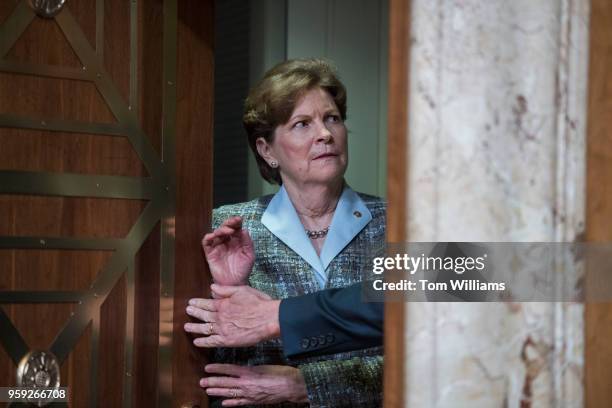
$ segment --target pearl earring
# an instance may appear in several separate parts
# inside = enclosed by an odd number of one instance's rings
[[[278,167],[278,163],[276,161],[272,161],[271,160],[270,165],[272,168],[276,168]]]

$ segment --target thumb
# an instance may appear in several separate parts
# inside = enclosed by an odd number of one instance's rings
[[[218,297],[223,298],[229,297],[233,295],[240,290],[241,286],[227,286],[216,284],[212,284],[211,287],[212,292]]]

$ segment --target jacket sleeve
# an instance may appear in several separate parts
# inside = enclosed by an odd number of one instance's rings
[[[356,284],[346,288],[326,290],[281,301],[279,316],[283,346],[285,355],[291,358],[325,354],[330,354],[382,345],[384,303],[362,303],[361,294],[361,284]],[[374,355],[341,360],[328,360],[300,365],[299,369],[304,377],[311,407],[365,407],[380,406],[382,399],[383,357]]]
[[[310,407],[373,407],[382,405],[383,375],[383,356],[374,356],[359,357],[343,360],[329,360],[301,365],[299,368],[305,380]]]
[[[368,348],[382,345],[384,303],[362,302],[361,295],[361,284],[356,284],[346,288],[338,289],[331,289],[297,297],[285,299],[281,301],[279,313],[279,320],[284,353],[287,357],[291,358],[315,355],[330,354],[347,351]]]

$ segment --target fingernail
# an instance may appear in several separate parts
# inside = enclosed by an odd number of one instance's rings
[[[214,290],[217,288],[217,284],[213,283],[212,285],[211,283],[211,289]]]
[[[194,299],[190,299],[188,302],[189,305],[194,305],[196,304],[196,300]]]
[[[194,312],[194,308],[192,306],[188,306],[186,309],[186,310],[188,314],[192,314]]]
[[[204,387],[208,384],[207,383],[206,379],[201,379],[199,383],[200,385],[200,386]],[[207,391],[208,393],[208,390]]]

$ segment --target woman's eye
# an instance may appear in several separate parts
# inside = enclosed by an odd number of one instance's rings
[[[305,121],[300,121],[296,122],[293,126],[295,128],[304,128],[308,126],[308,122],[304,120]]]
[[[329,122],[336,123],[341,121],[340,117],[337,115],[331,115],[327,116],[327,121]]]

